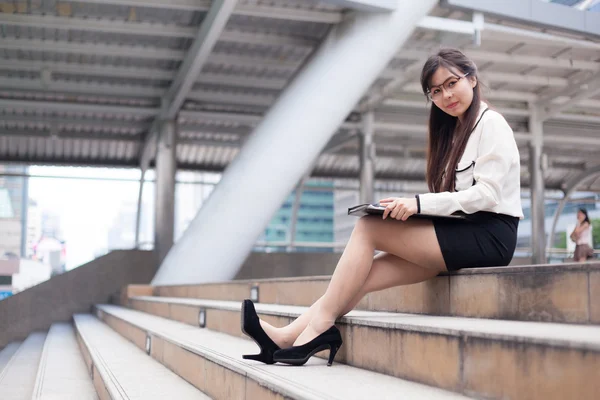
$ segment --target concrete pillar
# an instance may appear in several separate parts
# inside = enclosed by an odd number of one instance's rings
[[[546,247],[544,200],[545,187],[543,174],[544,170],[543,141],[543,122],[539,117],[539,113],[536,108],[532,108],[529,123],[529,127],[532,137],[529,146],[529,162],[530,178],[531,200],[531,215],[532,237],[531,243],[532,249],[532,262],[535,264],[541,264],[546,263]]]
[[[161,124],[159,135],[156,158],[155,217],[155,235],[154,248],[158,258],[158,262],[162,262],[173,245],[174,235],[174,205],[176,162],[175,152],[176,148],[176,123],[173,121],[166,121]]]
[[[233,278],[271,218],[297,183],[368,89],[391,61],[420,20],[437,4],[437,0],[403,2],[401,7],[391,13],[355,13],[332,29],[312,59],[288,86],[265,116],[236,158],[228,167],[221,181],[188,228],[185,234],[176,244],[162,264],[153,281],[153,285],[164,285],[228,280]]]
[[[374,128],[374,115],[372,111],[364,114],[363,117],[363,129],[360,135],[360,198],[359,196],[360,203],[371,203],[375,201],[374,196],[375,164],[375,145],[373,140]]]

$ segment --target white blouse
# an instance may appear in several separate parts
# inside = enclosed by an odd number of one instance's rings
[[[419,195],[420,212],[424,214],[441,215],[449,215],[457,211],[471,214],[480,211],[485,211],[523,218],[521,203],[520,176],[520,156],[512,130],[502,115],[490,109],[481,117],[488,105],[482,102],[479,113],[480,121],[468,140],[467,145],[456,169],[456,192],[427,193]]]
[[[583,229],[580,233],[576,242],[577,245],[590,245],[591,247],[591,236],[592,238],[591,231],[591,227],[589,223],[588,223],[587,227]],[[577,229],[578,228],[582,225],[578,221],[577,225]]]

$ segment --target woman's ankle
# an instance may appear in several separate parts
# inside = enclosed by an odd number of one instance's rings
[[[335,318],[318,316],[314,316],[311,320],[308,325],[309,326],[316,332],[320,334],[321,333],[326,331],[332,326],[335,324]]]
[[[284,348],[291,347],[293,344],[298,335],[296,334],[287,327],[278,328],[277,331],[278,330],[279,339],[281,342],[280,348]]]
[[[262,320],[260,320],[261,325],[266,334],[281,348],[289,347],[293,341],[290,342],[288,330],[284,328],[277,328]]]

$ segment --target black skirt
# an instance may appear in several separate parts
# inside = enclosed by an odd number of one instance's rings
[[[516,246],[519,218],[502,214],[486,212],[478,212],[473,214],[469,214],[465,220],[449,219],[432,219],[440,248],[448,271],[453,271],[463,268],[507,266],[513,257]]]

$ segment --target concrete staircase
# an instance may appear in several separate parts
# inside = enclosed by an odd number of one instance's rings
[[[240,301],[252,297],[261,318],[281,326],[300,314],[325,291],[329,277],[294,278],[164,287],[129,286],[110,304],[98,304],[91,314],[74,314],[72,324],[54,324],[48,333],[34,332],[23,343],[11,343],[0,351],[0,399],[145,399],[162,398],[185,399],[433,399],[470,398],[499,399],[597,399],[600,392],[600,263],[477,269],[442,275],[426,283],[386,290],[368,295],[354,311],[338,322],[345,341],[331,369],[322,358],[314,358],[304,367],[269,365],[243,360],[240,355],[257,352],[257,346],[240,332]]]

